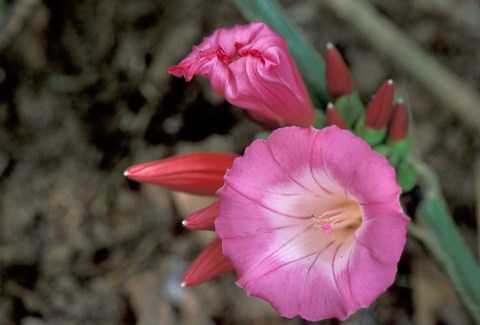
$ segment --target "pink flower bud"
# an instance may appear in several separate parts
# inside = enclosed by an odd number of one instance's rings
[[[353,81],[349,70],[346,64],[341,55],[337,49],[330,41],[327,45],[325,60],[326,64],[326,79],[328,92],[331,96],[335,98],[343,95],[350,94],[354,89],[353,85]]]
[[[135,181],[153,184],[163,186],[169,189],[193,194],[212,195],[224,184],[224,175],[227,169],[232,165],[233,161],[237,156],[229,153],[221,153],[206,152],[202,153],[193,153],[180,155],[156,161],[134,165],[130,167],[125,171],[124,175]]]
[[[328,126],[335,125],[342,129],[348,129],[348,127],[342,116],[341,116],[335,108],[335,106],[331,103],[330,102],[327,106],[326,113],[326,118],[327,124]]]
[[[407,137],[408,131],[408,112],[406,106],[402,100],[396,104],[394,108],[392,117],[389,125],[388,134],[388,138],[393,141],[400,141]]]
[[[182,61],[168,70],[170,74],[190,81],[194,75],[200,75],[208,78],[214,91],[232,104],[284,125],[310,126],[314,119],[314,111],[307,90],[291,56],[288,51],[286,43],[282,37],[275,33],[266,24],[257,22],[246,25],[238,25],[230,29],[218,29],[211,36],[207,37]]]
[[[182,280],[181,287],[191,287],[200,284],[217,276],[234,270],[234,267],[228,258],[223,255],[222,252],[221,241],[219,237],[216,237],[195,259],[188,268]]]
[[[390,79],[382,84],[380,88],[367,106],[365,120],[365,125],[370,128],[377,130],[381,129],[387,126],[392,114],[392,103],[395,91],[394,84],[393,80]]]

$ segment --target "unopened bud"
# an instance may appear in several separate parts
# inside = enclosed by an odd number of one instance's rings
[[[397,104],[395,105],[390,123],[388,129],[388,139],[395,142],[400,141],[407,137],[408,133],[408,111],[406,106],[403,101],[404,100],[399,100]]]
[[[224,176],[227,169],[230,168],[237,155],[226,153],[203,152],[205,153],[193,153],[180,155],[156,161],[134,165],[130,167],[125,171],[124,175],[133,180],[140,182],[158,185],[174,190],[180,191],[193,194],[208,195],[215,195],[216,191],[224,185]]]
[[[394,96],[395,89],[393,80],[390,79],[382,84],[380,88],[367,106],[365,118],[365,126],[372,129],[379,130],[387,126],[392,114],[392,103]]]
[[[217,237],[195,258],[195,259],[188,268],[182,280],[181,287],[189,287],[197,285],[209,280],[217,276],[227,272],[233,271],[234,267],[230,260],[222,254],[221,238]]]
[[[189,215],[183,220],[182,224],[187,228],[191,230],[214,230],[214,222],[219,213],[219,202],[217,201],[205,208],[195,212]]]
[[[353,82],[350,71],[347,66],[339,51],[331,42],[327,43],[325,59],[326,75],[326,80],[328,92],[331,96],[335,98],[343,95],[350,94],[354,89]]]
[[[335,108],[335,106],[331,103],[330,102],[327,106],[326,113],[326,118],[327,124],[328,126],[333,125],[335,125],[342,129],[348,129],[348,126],[341,115],[338,112]]]

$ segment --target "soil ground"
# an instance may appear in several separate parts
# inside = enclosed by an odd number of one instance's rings
[[[180,218],[211,201],[129,182],[121,175],[127,166],[190,151],[207,150],[241,152],[260,128],[243,113],[212,93],[207,82],[199,77],[188,83],[170,76],[165,71],[184,57],[193,45],[217,28],[246,22],[231,1],[105,0],[94,1],[16,0],[4,2],[0,39],[0,324],[307,324],[299,318],[283,319],[264,301],[248,297],[234,283],[235,275],[228,275],[192,289],[183,289],[178,285],[186,266],[212,238],[212,234],[184,230]],[[478,130],[472,130],[387,57],[374,51],[354,29],[338,19],[319,1],[280,1],[317,48],[322,52],[327,40],[336,43],[349,63],[363,98],[367,101],[385,79],[393,78],[406,98],[413,114],[415,148],[439,174],[448,203],[465,237],[477,252],[473,168],[480,146]],[[443,64],[478,90],[480,86],[480,45],[476,20],[466,15],[478,12],[480,4],[477,0],[447,1],[452,7],[436,6],[436,0],[373,1],[380,11]],[[448,281],[418,242],[409,238],[396,283],[369,308],[356,313],[345,324],[468,324],[472,322]],[[405,200],[415,201],[415,190]],[[334,319],[320,324],[339,324]]]

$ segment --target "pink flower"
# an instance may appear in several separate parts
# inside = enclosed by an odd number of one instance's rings
[[[282,316],[293,317],[298,314],[309,321],[335,317],[344,320],[358,308],[368,306],[393,283],[397,269],[397,264],[405,243],[408,219],[404,214],[399,203],[400,188],[396,182],[394,170],[383,156],[372,151],[368,144],[348,131],[333,126],[320,130],[291,127],[275,130],[267,140],[256,140],[246,151],[243,157],[237,158],[225,177],[225,185],[217,193],[220,203],[220,212],[215,222],[216,230],[222,241],[223,252],[232,262],[238,275],[238,283],[250,295],[262,298],[270,303]]]
[[[214,91],[225,98],[232,104],[250,111],[253,115],[276,121],[282,125],[286,124],[306,127],[312,125],[314,118],[314,111],[307,91],[303,81],[289,53],[284,39],[275,33],[266,25],[262,23],[253,23],[246,25],[238,25],[230,29],[218,29],[211,36],[204,38],[201,44],[195,46],[190,54],[177,65],[170,68],[168,72],[178,77],[184,77],[188,82],[197,74],[208,78]]]

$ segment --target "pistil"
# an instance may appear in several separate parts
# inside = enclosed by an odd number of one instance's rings
[[[329,235],[333,233],[334,230],[345,229],[356,229],[361,225],[362,221],[361,215],[357,205],[348,204],[340,208],[328,210],[320,215],[311,215],[310,221],[312,225],[315,230],[321,229],[325,235]]]

